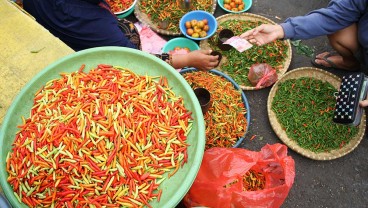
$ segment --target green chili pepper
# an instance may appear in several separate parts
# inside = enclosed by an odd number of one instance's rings
[[[232,49],[228,51],[222,51],[222,55],[226,57],[227,62],[220,66],[221,70],[225,72],[235,80],[239,84],[245,86],[252,86],[248,79],[248,75],[250,67],[254,64],[259,63],[267,63],[274,68],[277,69],[283,68],[284,63],[287,57],[287,45],[285,41],[278,40],[262,46],[257,46],[255,45],[251,48],[241,53],[239,53],[236,49]],[[262,24],[264,22],[257,21],[257,22],[246,20],[227,20],[219,25],[218,29],[215,35],[210,38],[208,42],[210,46],[213,50],[220,50],[217,45],[219,32],[223,29],[231,29],[235,35],[240,35],[246,31],[254,28]]]
[[[337,90],[330,83],[312,78],[302,77],[302,78],[286,80],[280,84],[272,102],[272,109],[281,125],[289,138],[297,142],[300,147],[315,152],[328,152],[332,150],[338,149],[349,143],[349,142],[358,132],[358,128],[335,123],[332,121],[336,100],[333,95]]]

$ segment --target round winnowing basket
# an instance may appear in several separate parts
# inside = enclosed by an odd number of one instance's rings
[[[317,153],[303,148],[297,144],[297,142],[287,136],[286,132],[278,121],[276,114],[273,111],[271,107],[273,100],[278,88],[279,84],[287,80],[292,79],[297,79],[303,77],[311,77],[320,80],[329,82],[333,86],[337,89],[339,89],[341,83],[341,79],[335,75],[331,73],[317,68],[307,67],[295,69],[287,73],[279,80],[272,87],[268,97],[267,105],[267,109],[270,123],[274,131],[279,138],[290,148],[300,154],[311,159],[318,160],[330,160],[338,158],[343,156],[349,153],[356,148],[363,138],[366,126],[366,117],[364,111],[360,123],[358,127],[359,129],[357,135],[351,139],[349,143],[341,148],[333,150],[329,152],[325,152]]]
[[[227,14],[216,18],[219,25],[224,22],[230,20],[238,20],[249,21],[260,22],[268,24],[276,24],[276,23],[269,19],[259,15],[248,13],[242,13],[240,14]],[[289,68],[292,56],[292,50],[291,45],[289,40],[284,40],[287,45],[287,49],[285,61],[284,62],[282,68],[281,68],[277,70],[278,80],[285,74],[288,69]],[[200,48],[203,49],[211,49],[211,47],[208,41],[208,39],[200,41]],[[253,86],[249,85],[250,86],[239,83],[240,87],[244,90],[254,90],[263,89],[261,88],[257,88]],[[223,56],[219,66],[215,68],[217,69],[225,73],[227,72],[222,69],[221,70],[221,65],[227,62],[227,57]],[[219,35],[217,34],[215,33],[215,35]]]

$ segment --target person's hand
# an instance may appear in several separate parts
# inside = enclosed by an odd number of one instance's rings
[[[213,51],[209,50],[194,50],[196,51],[191,51],[190,53],[183,55],[173,55],[173,66],[174,68],[193,67],[198,69],[199,70],[210,70],[217,66],[218,64],[218,56],[214,56],[209,54]]]
[[[368,100],[363,100],[359,102],[359,105],[362,107],[367,107],[368,105]]]
[[[284,38],[284,33],[283,28],[279,25],[263,24],[253,29],[247,31],[240,35],[240,37],[245,39],[249,41],[250,43],[258,45],[262,45],[266,44],[275,40]]]
[[[196,50],[191,52],[188,55],[188,64],[190,67],[194,67],[200,70],[210,70],[214,68],[214,67],[218,65],[218,56],[214,56],[209,54],[213,51],[209,50]]]

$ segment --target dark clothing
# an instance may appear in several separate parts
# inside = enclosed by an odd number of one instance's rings
[[[34,17],[35,17],[36,21],[50,31],[53,35],[57,37],[70,47],[76,51],[95,47],[106,46],[119,46],[132,48],[136,48],[119,28],[117,18],[111,11],[107,3],[102,0],[23,0],[24,9]]]

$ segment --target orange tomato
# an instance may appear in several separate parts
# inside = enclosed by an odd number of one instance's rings
[[[200,37],[202,38],[207,36],[207,32],[205,31],[201,31],[199,34]]]
[[[240,0],[235,0],[235,4],[239,4],[238,5],[244,1]]]
[[[202,30],[198,25],[193,28],[193,29],[195,33],[200,33]]]
[[[191,35],[195,32],[194,31],[192,28],[188,28],[190,29],[186,29],[188,30],[186,31],[189,36],[193,36]]]
[[[230,5],[231,8],[235,8],[236,6],[235,2],[231,2]]]
[[[195,27],[197,25],[198,21],[196,19],[192,19],[194,20],[191,20],[191,27]]]
[[[187,29],[191,28],[191,22],[190,21],[186,21],[185,24],[185,25]]]
[[[224,4],[224,8],[230,10],[231,10],[231,8],[230,4]]]
[[[202,28],[203,28],[205,24],[204,23],[201,19],[199,22],[198,20],[197,27]]]
[[[199,33],[193,33],[191,36],[194,38],[198,38],[199,37]]]

